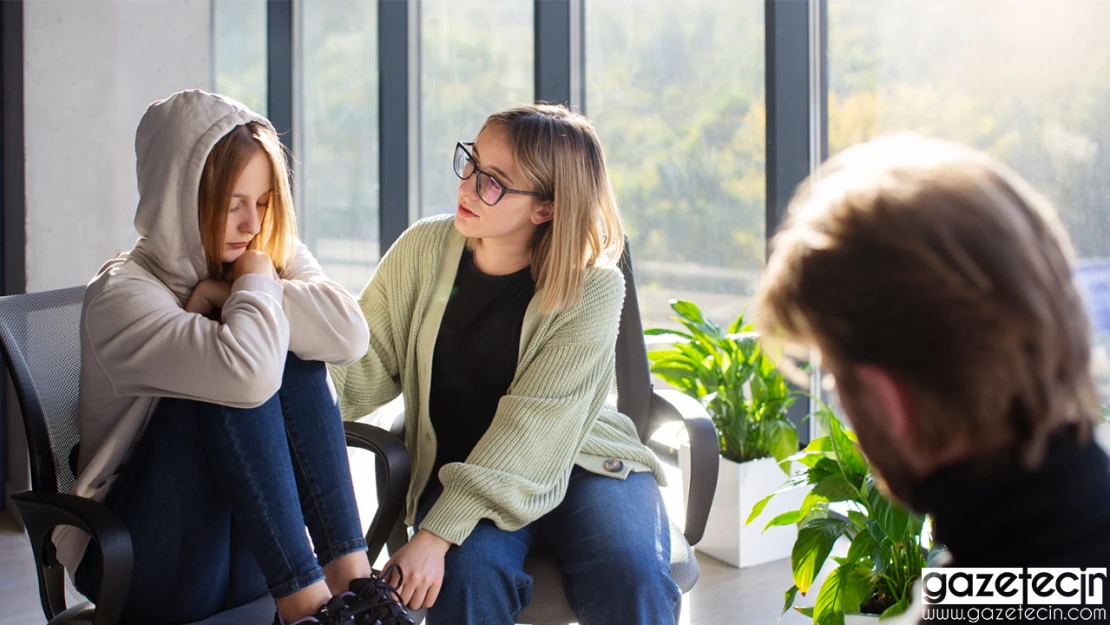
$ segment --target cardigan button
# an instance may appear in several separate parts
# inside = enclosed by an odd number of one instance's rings
[[[604,467],[607,471],[616,473],[621,471],[624,467],[623,461],[614,458],[610,458],[604,462]]]

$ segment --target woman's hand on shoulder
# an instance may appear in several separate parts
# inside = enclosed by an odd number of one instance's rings
[[[278,279],[278,275],[272,261],[269,256],[262,252],[255,250],[247,250],[235,261],[234,266],[232,282],[247,274],[255,274],[264,275],[273,279]]]
[[[386,565],[397,564],[402,573],[403,581],[398,590],[403,603],[413,609],[433,606],[440,591],[443,579],[446,553],[451,546],[450,542],[426,530],[422,530],[417,532],[409,542],[396,552]],[[399,580],[395,572],[387,581],[396,587]]]

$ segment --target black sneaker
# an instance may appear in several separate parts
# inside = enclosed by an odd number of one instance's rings
[[[286,622],[278,611],[275,615],[274,625],[356,625],[356,612],[348,608],[348,602],[354,595],[350,593],[346,593],[333,598],[326,604],[319,609],[315,615],[303,617],[292,622]]]
[[[395,563],[380,573],[373,573],[371,577],[352,580],[349,589],[353,596],[348,598],[348,608],[355,616],[357,625],[415,625],[415,619],[402,603],[398,590],[385,580],[395,568],[399,577],[403,581],[403,572]]]

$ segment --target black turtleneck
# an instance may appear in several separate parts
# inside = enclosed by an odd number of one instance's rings
[[[1110,460],[1095,441],[1079,444],[1078,427],[1068,425],[1051,436],[1043,463],[1033,470],[1024,469],[1015,451],[1003,451],[948,466],[930,475],[913,492],[912,507],[932,515],[934,540],[947,548],[951,557],[947,567],[1110,567]],[[1104,605],[1110,608],[1110,586],[1104,590]]]
[[[951,566],[983,567],[1076,566],[1110,566],[1110,459],[1093,440],[1081,446],[1078,441],[1078,427],[1064,427],[1050,438],[1044,463],[1032,470],[1023,469],[1016,453],[1006,451],[949,466],[934,473],[920,484],[913,496],[913,508],[931,513],[935,540],[946,546],[952,557]]]

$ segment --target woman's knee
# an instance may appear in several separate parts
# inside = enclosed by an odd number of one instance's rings
[[[299,378],[314,379],[318,378],[322,380],[326,378],[326,365],[322,362],[301,359],[293,353],[289,352],[286,357],[283,380],[283,385],[292,377]]]
[[[500,605],[513,614],[529,602],[531,594],[532,579],[523,569],[523,563],[528,547],[528,528],[513,533],[502,530],[489,521],[481,521],[462,545],[451,548],[445,559],[445,571],[440,603],[461,609],[461,604]]]

